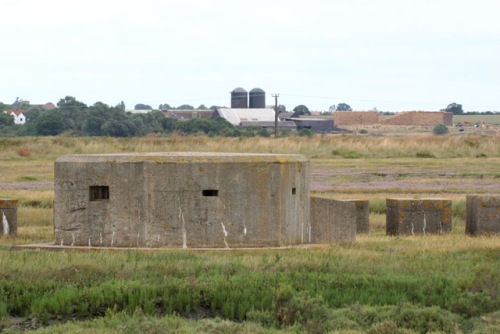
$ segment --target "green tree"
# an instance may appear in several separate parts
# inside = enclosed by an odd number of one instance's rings
[[[53,136],[58,135],[64,131],[64,123],[60,115],[55,112],[48,112],[41,116],[37,121],[35,126],[36,134],[42,136]]]
[[[179,121],[173,118],[171,118],[165,117],[161,122],[163,129],[168,132],[171,132],[177,129],[179,122]]]
[[[122,101],[115,107],[123,111],[125,111],[126,107],[124,101]]]
[[[463,114],[462,104],[452,103],[450,104],[443,110],[447,112],[451,112],[455,115],[459,115]]]
[[[232,135],[234,128],[234,126],[226,120],[222,118],[210,119],[200,118],[196,118],[185,122],[182,122],[178,128],[184,133],[189,134],[193,134],[204,133],[208,135]]]
[[[82,127],[84,120],[86,117],[87,105],[82,102],[78,101],[75,97],[70,96],[66,96],[57,103],[57,108],[54,112],[58,113],[63,122],[64,130],[70,130],[78,134],[82,134]]]
[[[1,102],[0,103],[0,112],[4,112],[2,111],[7,110],[11,107],[10,106]]]
[[[2,129],[8,126],[13,126],[14,124],[14,118],[12,115],[6,114],[2,111],[0,113],[0,129]]]
[[[102,134],[106,136],[117,137],[128,137],[133,135],[136,129],[135,125],[132,121],[128,120],[120,120],[113,118],[111,118],[104,123],[101,128]]]
[[[311,114],[308,108],[304,105],[297,105],[293,110],[294,113],[293,113],[292,117],[296,117],[304,115],[311,115]]]
[[[83,134],[87,136],[102,136],[101,127],[103,123],[103,118],[93,115],[89,115],[85,120],[82,127]]]
[[[25,112],[26,120],[27,124],[29,122],[34,122],[41,116],[46,112],[43,108],[39,107],[31,107]]]
[[[278,109],[279,113],[284,112],[286,112],[286,106],[281,104],[279,106],[278,104]]]
[[[81,110],[87,108],[87,105],[82,102],[76,100],[76,98],[71,96],[66,96],[66,97],[62,99],[57,103],[57,107],[60,109],[76,109]]]
[[[208,108],[203,104],[201,104],[195,109],[200,110],[208,110]]]
[[[352,108],[348,105],[350,104],[344,103],[339,103],[337,106],[336,111],[352,111]]]
[[[145,135],[149,133],[156,133],[163,132],[164,129],[162,125],[162,122],[165,117],[163,113],[159,111],[154,111],[144,114],[136,114],[131,116],[136,123],[138,118],[140,118],[142,124],[138,127],[136,131],[136,135]]]

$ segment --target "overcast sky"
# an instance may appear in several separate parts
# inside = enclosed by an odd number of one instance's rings
[[[247,1],[213,0],[72,0],[1,0],[0,41],[0,102],[11,103],[18,97],[37,103],[54,102],[70,94],[90,106],[98,101],[111,105],[124,101],[128,109],[141,102],[156,107],[164,102],[176,107],[182,104],[230,106],[230,91],[239,86],[249,91],[258,86],[267,92],[266,104],[274,104],[271,94],[279,93],[279,102],[290,110],[301,103],[313,110],[327,110],[331,104],[348,103],[354,110],[368,110],[374,108],[384,111],[439,110],[454,102],[462,104],[465,111],[500,111],[500,0],[251,0]]]

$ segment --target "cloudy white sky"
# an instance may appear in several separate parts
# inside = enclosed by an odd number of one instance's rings
[[[129,109],[139,102],[156,107],[164,102],[176,107],[182,104],[201,105],[230,105],[230,91],[239,86],[249,90],[258,86],[267,92],[267,104],[273,104],[272,93],[280,93],[279,102],[291,109],[302,103],[312,110],[327,110],[331,104],[347,103],[356,110],[367,110],[374,107],[383,111],[438,110],[453,102],[461,103],[466,111],[500,111],[500,0],[251,0],[247,1],[223,0],[72,0],[1,0],[0,102],[11,103],[18,97],[37,103],[55,102],[68,94],[89,105],[100,101],[114,106],[123,100]]]

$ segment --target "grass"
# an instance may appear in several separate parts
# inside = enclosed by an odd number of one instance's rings
[[[458,123],[469,122],[473,123],[482,122],[489,124],[500,125],[500,115],[454,115],[453,118],[454,123]]]
[[[379,137],[351,135],[280,138],[261,138],[151,137],[134,139],[90,138],[1,138],[0,181],[1,197],[19,198],[18,235],[15,239],[0,236],[0,332],[20,332],[32,326],[41,327],[38,333],[115,333],[119,332],[142,333],[174,332],[183,333],[341,333],[423,333],[427,332],[466,333],[500,332],[500,239],[496,237],[469,237],[465,235],[465,194],[470,193],[498,193],[500,143],[494,138],[479,136],[460,137],[451,135],[437,137],[429,136]],[[312,183],[326,187],[313,191],[316,195],[340,199],[354,198],[370,200],[371,234],[358,236],[354,245],[326,245],[313,249],[207,251],[161,251],[45,252],[32,250],[12,251],[10,245],[53,240],[52,201],[53,162],[60,154],[162,151],[204,151],[217,151],[304,154],[311,159]],[[385,201],[387,197],[419,198],[444,197],[453,201],[453,232],[442,236],[386,237],[385,232]],[[30,152],[19,156],[19,146]],[[17,316],[22,318],[21,325],[13,325]],[[353,160],[350,151],[361,155]],[[487,157],[475,158],[482,151]]]

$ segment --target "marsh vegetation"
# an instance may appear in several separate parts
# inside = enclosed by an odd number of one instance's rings
[[[277,333],[281,332],[314,333],[420,333],[433,332],[456,333],[495,333],[500,331],[500,237],[469,237],[465,235],[465,195],[471,193],[500,194],[500,140],[491,136],[422,134],[382,136],[354,135],[270,138],[254,137],[228,138],[197,136],[126,138],[55,137],[0,138],[0,197],[19,199],[18,238],[0,237],[0,332],[15,332],[38,329],[40,333],[122,333]],[[111,252],[48,252],[32,250],[11,250],[13,245],[52,241],[53,162],[59,155],[79,153],[153,152],[156,151],[189,151],[287,153],[303,154],[312,160],[311,190],[313,194],[336,199],[357,198],[370,200],[371,234],[358,236],[355,244],[329,245],[308,249],[207,251],[199,252],[179,250],[157,251],[126,250]],[[385,234],[385,201],[387,197],[419,198],[440,197],[453,200],[453,230],[451,234],[388,238]]]

